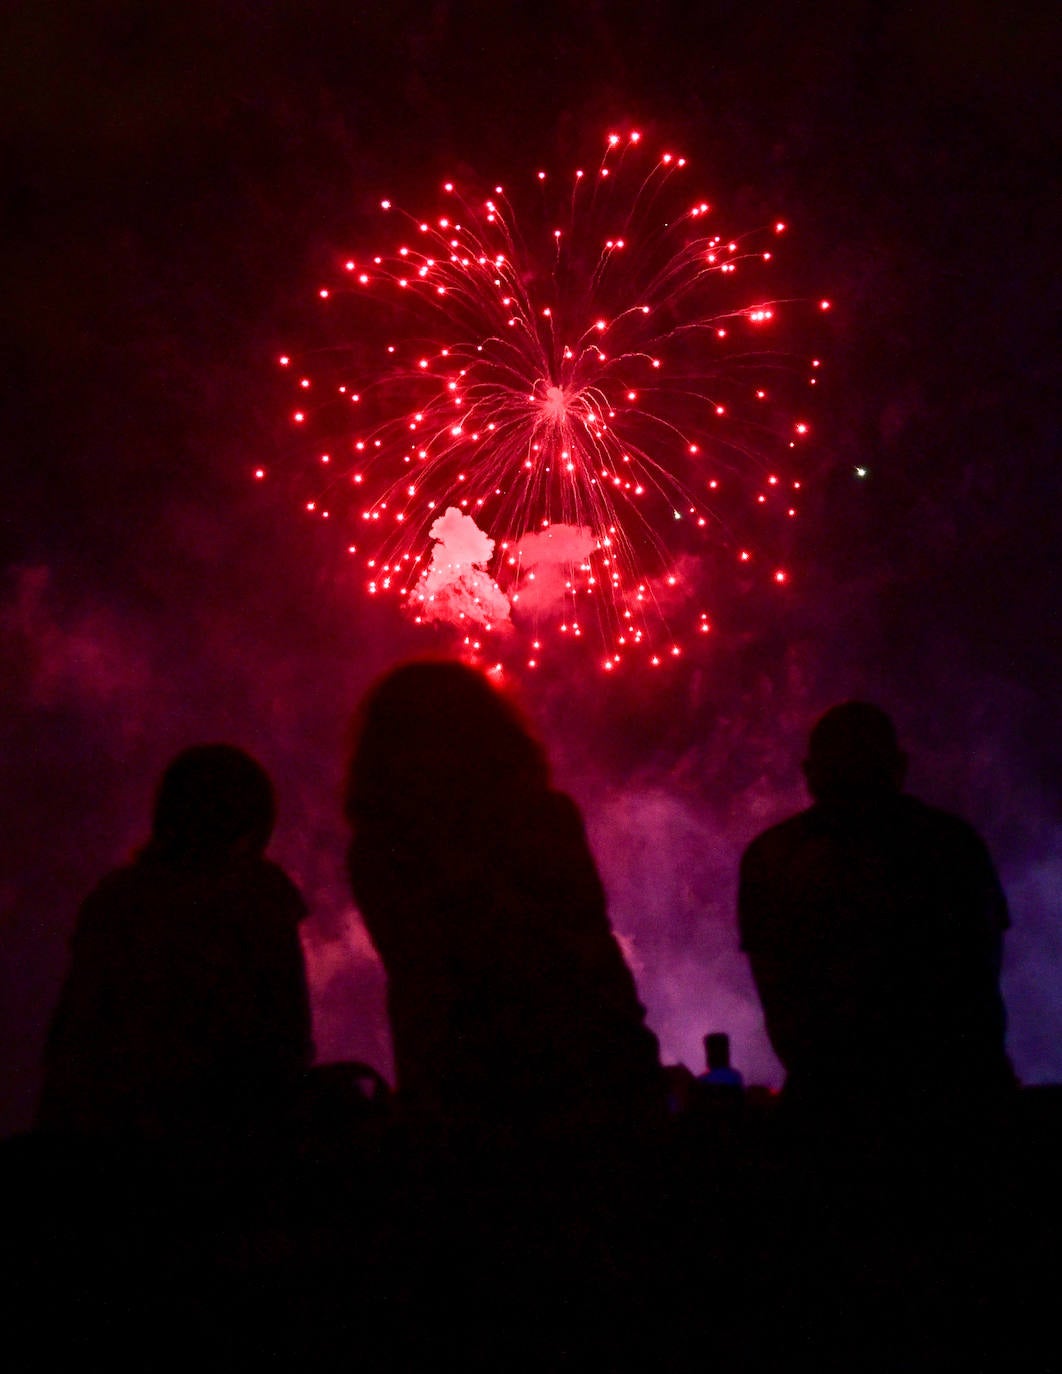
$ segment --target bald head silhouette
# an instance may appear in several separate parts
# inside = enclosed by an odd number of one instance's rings
[[[808,756],[802,765],[811,795],[819,802],[841,802],[890,795],[901,790],[906,774],[907,757],[899,747],[894,726],[886,713],[874,704],[858,701],[849,701],[833,707],[822,716],[811,732]]]

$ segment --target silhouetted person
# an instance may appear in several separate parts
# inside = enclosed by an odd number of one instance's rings
[[[723,1032],[708,1033],[703,1039],[706,1061],[706,1071],[697,1077],[698,1083],[710,1087],[730,1088],[739,1090],[743,1088],[743,1078],[740,1072],[733,1068],[730,1061],[730,1047],[729,1036]]]
[[[360,708],[345,803],[353,834],[348,860],[354,895],[385,968],[400,1102],[410,1117],[484,1129],[502,1139],[628,1125],[664,1110],[657,1047],[607,917],[605,897],[574,802],[551,788],[546,756],[508,700],[480,673],[456,662],[419,662],[400,667],[374,686]]]
[[[814,805],[763,834],[750,845],[741,863],[739,907],[740,933],[761,999],[770,1041],[787,1071],[785,1096],[793,1106],[870,1103],[890,1109],[946,1111],[949,1104],[989,1102],[1014,1081],[1004,1049],[1004,1011],[999,988],[1002,936],[1008,924],[1007,905],[986,847],[968,823],[902,793],[906,764],[888,716],[870,704],[851,702],[830,709],[814,728],[804,769]]]
[[[168,766],[157,793],[151,839],[131,864],[106,876],[85,902],[77,920],[70,968],[48,1038],[39,1125],[47,1130],[108,1137],[169,1140],[249,1125],[287,1107],[312,1053],[308,996],[298,926],[306,912],[300,894],[282,870],[263,856],[276,818],[272,784],[263,769],[243,751],[224,744],[189,748]]]

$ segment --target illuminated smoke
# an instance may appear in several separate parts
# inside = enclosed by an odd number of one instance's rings
[[[509,562],[520,569],[522,574],[518,591],[513,594],[514,608],[525,614],[549,612],[562,605],[571,592],[571,569],[584,570],[598,543],[593,532],[585,526],[555,525],[543,531],[525,535],[509,548]]]
[[[449,507],[430,527],[429,533],[433,546],[430,564],[421,575],[413,594],[405,603],[407,611],[419,622],[445,622],[464,627],[496,628],[509,623],[510,603],[486,569],[494,550],[494,542],[476,524],[474,520],[455,507]]]

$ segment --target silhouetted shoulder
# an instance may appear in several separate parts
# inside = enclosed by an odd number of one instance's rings
[[[1010,925],[1006,900],[984,841],[967,821],[902,793],[878,797],[864,804],[816,805],[768,829],[751,842],[741,859],[739,887],[739,919],[742,947],[749,950],[776,915],[791,923],[803,909],[821,919],[824,898],[848,904],[875,888],[874,875],[890,874],[890,884],[912,884],[911,891],[938,903],[950,893],[967,921],[979,918],[987,932],[1000,933]]]
[[[740,862],[738,912],[741,947],[746,950],[756,943],[761,925],[774,902],[782,898],[795,856],[805,852],[823,830],[822,819],[818,808],[812,807],[769,828],[754,839],[745,849]]]
[[[248,861],[252,872],[248,874],[268,904],[263,909],[274,912],[278,918],[296,926],[307,916],[307,907],[301,893],[289,876],[280,866],[267,859],[260,858]]]
[[[768,828],[751,841],[745,850],[741,860],[743,870],[753,870],[759,865],[770,861],[776,853],[784,854],[797,845],[804,843],[822,827],[815,822],[820,821],[819,808],[812,807]]]
[[[986,844],[972,825],[956,815],[928,805],[910,797],[903,796],[898,799],[902,806],[903,814],[913,833],[919,837],[928,853],[935,856],[956,875],[964,875],[971,885],[980,885],[993,899],[989,904],[989,913],[995,926],[1000,930],[1008,929],[1010,921],[1005,898]]]
[[[139,864],[131,863],[109,873],[98,882],[82,903],[77,921],[76,934],[106,927],[116,919],[116,914],[124,911],[142,884]]]
[[[51,1128],[108,1133],[127,1129],[171,1132],[222,1118],[225,1093],[217,1085],[237,1081],[287,1083],[312,1058],[311,1019],[298,925],[307,912],[297,888],[280,867],[257,855],[229,855],[206,862],[181,863],[155,854],[149,846],[134,862],[107,875],[82,904],[74,933],[70,966],[49,1033],[40,1121]]]
[[[268,937],[269,930],[294,932],[308,912],[298,888],[278,865],[256,856],[219,865],[182,867],[145,856],[104,876],[82,904],[74,935],[75,944],[121,938],[122,933],[161,921],[184,926],[189,934],[196,926],[243,920],[255,926],[258,934]]]

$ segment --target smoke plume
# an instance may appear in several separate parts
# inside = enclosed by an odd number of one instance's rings
[[[409,613],[420,620],[492,628],[507,624],[510,618],[510,602],[486,570],[496,542],[477,526],[473,518],[464,514],[456,507],[450,507],[431,525],[429,533],[434,543],[430,564],[419,579],[414,595],[408,604]]]

